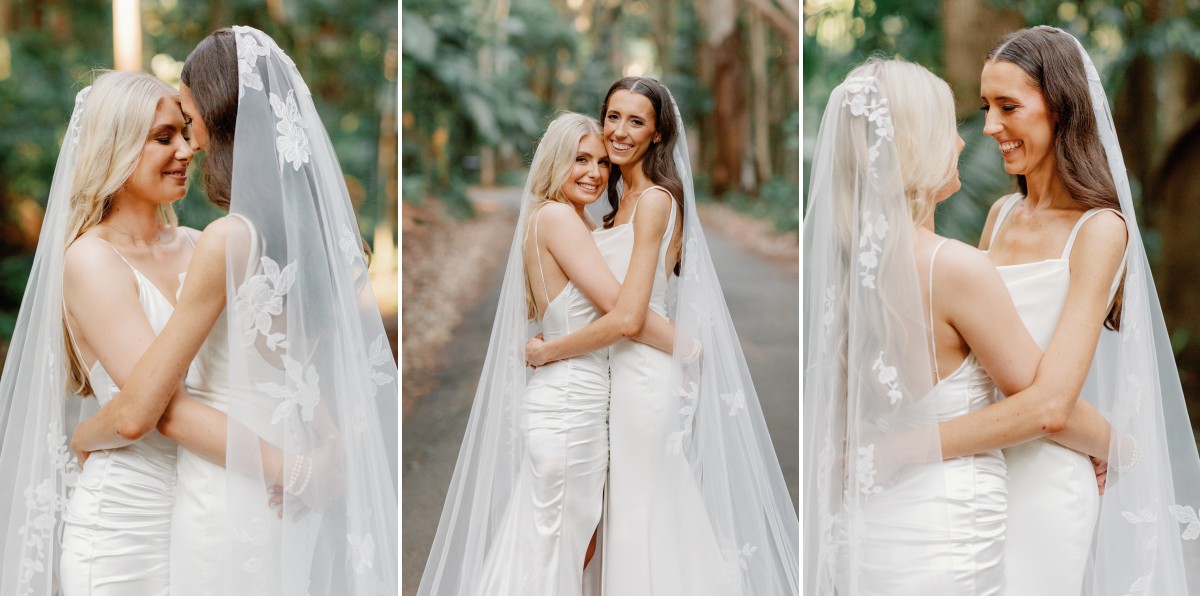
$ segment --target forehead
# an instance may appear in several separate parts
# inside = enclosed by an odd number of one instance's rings
[[[653,105],[647,97],[621,88],[610,96],[608,103],[608,110],[633,115],[641,115],[649,118],[653,118]]]
[[[179,101],[175,98],[164,96],[159,99],[156,109],[154,121],[154,125],[174,123],[184,120]]]
[[[593,134],[588,134],[580,138],[578,149],[578,153],[586,153],[592,155],[597,155],[606,154],[606,149],[600,137]]]
[[[1003,96],[1014,97],[1021,95],[1040,92],[1033,84],[1023,70],[1015,64],[1005,61],[990,61],[985,63],[981,75],[981,93],[984,97],[993,96]]]

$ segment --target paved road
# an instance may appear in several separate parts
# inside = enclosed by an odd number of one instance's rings
[[[438,375],[436,389],[423,397],[403,424],[403,537],[402,579],[404,596],[414,595],[434,535],[467,421],[486,350],[504,271],[489,272],[489,288],[477,307],[466,314],[444,356],[446,365]],[[799,469],[798,453],[799,431],[799,298],[797,273],[736,248],[732,243],[710,231],[708,242],[760,401],[794,504],[798,501]]]

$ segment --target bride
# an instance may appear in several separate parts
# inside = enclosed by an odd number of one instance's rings
[[[374,400],[395,396],[395,377],[341,173],[306,86],[290,58],[265,33],[245,27],[219,30],[199,45],[185,64],[183,103],[199,148],[207,151],[206,187],[211,198],[231,213],[208,227],[199,239],[173,314],[113,399],[81,426],[80,447],[96,436],[119,443],[119,421],[159,428],[170,437],[191,434],[199,447],[181,450],[170,549],[172,594],[272,594],[325,593],[367,595],[396,593],[395,496]],[[24,463],[12,476],[27,489],[24,505],[14,502],[13,515],[32,519],[36,529],[52,532],[71,479],[54,442],[75,424],[55,399],[56,370],[37,345],[15,339],[9,361],[38,374],[32,391],[17,385],[36,407],[10,412],[0,470]],[[53,543],[37,546],[39,559],[30,562],[29,550],[5,549],[5,580],[19,563],[25,576],[50,590],[55,575]],[[17,337],[32,337],[45,318],[40,316]],[[177,390],[195,359],[186,394]],[[29,465],[16,459],[44,452]],[[11,436],[26,450],[8,448]],[[14,421],[30,432],[13,434]],[[37,267],[31,280],[45,279]],[[4,397],[12,395],[6,376]],[[31,283],[40,297],[42,283]]]
[[[601,516],[608,458],[609,374],[605,347],[628,336],[657,350],[669,350],[674,340],[674,328],[661,316],[642,307],[640,318],[617,298],[621,287],[606,267],[589,231],[594,225],[583,209],[600,198],[609,179],[610,163],[595,119],[569,112],[552,121],[533,156],[492,339],[492,348],[506,345],[510,355],[517,356],[526,334],[521,319],[540,320],[544,336],[554,338],[582,328],[593,345],[576,355],[536,368],[526,381],[521,358],[503,362],[509,370],[497,370],[493,358],[485,368],[436,539],[419,588],[418,594],[499,594],[561,596],[585,593],[584,569],[594,553],[593,537]],[[487,485],[472,475],[493,472],[499,464],[504,471]],[[513,375],[497,388],[491,376],[504,373]],[[488,445],[489,437],[506,439],[504,446]]]
[[[676,340],[671,355],[626,340],[611,347],[610,458],[601,561],[604,594],[794,594],[798,589],[796,518],[696,215],[686,137],[678,108],[668,88],[650,77],[625,77],[610,86],[601,108],[604,141],[615,169],[608,184],[609,211],[594,236],[608,266],[622,283],[618,303],[670,316],[676,324]],[[533,365],[573,355],[589,348],[587,329],[544,343],[534,338],[527,347],[526,356]]]

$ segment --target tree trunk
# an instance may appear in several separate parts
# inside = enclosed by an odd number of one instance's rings
[[[770,143],[770,98],[771,94],[767,81],[767,29],[763,21],[763,17],[754,11],[750,11],[747,16],[750,41],[751,96],[753,101],[752,120],[753,150],[756,178],[756,188],[771,178],[772,170]]]
[[[737,25],[738,5],[732,0],[712,0],[709,4],[707,46],[713,61],[708,76],[713,99],[712,125],[708,167],[713,195],[717,196],[738,188],[748,139],[749,111],[744,70],[745,60],[741,53],[742,43]]]
[[[946,79],[953,91],[958,118],[962,119],[973,113],[979,105],[979,78],[987,51],[1007,33],[1025,26],[1023,17],[1017,10],[996,8],[990,0],[942,0],[942,29],[944,37],[943,57],[946,68]]]

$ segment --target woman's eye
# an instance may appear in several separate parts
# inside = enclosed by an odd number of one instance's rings
[[[988,112],[989,110],[989,106],[987,105],[981,105],[979,109],[984,112]]]
[[[1017,107],[1018,106],[1012,105],[1007,105],[1002,107],[1002,109],[1006,112],[1010,112],[1014,111]]]
[[[170,137],[159,137],[155,139],[158,142],[165,145],[170,143]]]
[[[576,163],[580,164],[584,164],[587,162],[587,158],[583,157],[577,157],[576,159]]]

